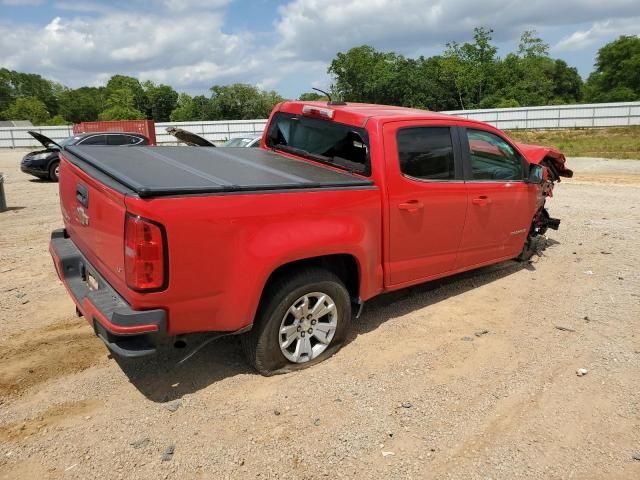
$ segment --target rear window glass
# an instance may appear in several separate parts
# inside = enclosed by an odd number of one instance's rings
[[[106,140],[105,135],[93,135],[88,137],[87,137],[82,140],[77,144],[81,145],[104,145],[106,144]]]
[[[132,138],[121,134],[109,134],[111,135],[107,135],[107,144],[110,145],[124,145],[128,143],[128,138]]]
[[[453,146],[449,127],[417,127],[398,130],[397,139],[400,167],[403,174],[419,179],[440,181],[455,179],[455,170]]]
[[[272,148],[282,147],[282,150],[287,151],[300,150],[301,157],[305,151],[312,159],[337,166],[355,173],[370,175],[368,135],[364,129],[317,118],[278,112],[274,116],[271,122],[267,138],[267,145]]]

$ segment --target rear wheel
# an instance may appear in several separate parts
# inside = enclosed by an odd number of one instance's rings
[[[55,182],[58,182],[59,178],[60,161],[55,161],[50,165],[49,170],[49,179]]]
[[[242,337],[242,343],[248,360],[262,375],[270,375],[300,369],[321,362],[335,353],[343,344],[351,324],[351,305],[348,291],[341,280],[334,274],[321,268],[309,268],[290,275],[284,276],[272,282],[265,291],[253,329]]]

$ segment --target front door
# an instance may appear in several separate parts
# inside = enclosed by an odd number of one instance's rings
[[[462,151],[465,161],[465,174],[468,197],[468,209],[461,247],[456,263],[456,269],[464,269],[501,259],[516,257],[521,250],[527,237],[535,207],[536,186],[525,183],[526,161],[513,145],[497,134],[481,129],[468,129],[461,129]]]
[[[461,241],[466,212],[468,207],[466,187],[464,182],[457,128],[426,122],[416,127],[415,121],[387,123],[384,127],[384,139],[387,179],[389,231],[387,237],[387,263],[385,271],[385,284],[394,287],[415,283],[445,274],[453,268]]]

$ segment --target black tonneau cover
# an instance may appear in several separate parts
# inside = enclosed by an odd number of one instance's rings
[[[364,187],[373,185],[371,181],[352,175],[347,172],[342,173],[329,168],[257,148],[169,147],[131,147],[73,146],[65,148],[66,156],[72,155],[102,172],[135,192],[142,198],[169,195],[274,190],[321,188]]]

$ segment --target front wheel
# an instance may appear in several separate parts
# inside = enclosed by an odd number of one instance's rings
[[[335,353],[343,344],[351,324],[351,305],[348,291],[339,277],[329,271],[318,268],[309,268],[277,279],[268,286],[265,292],[252,330],[242,337],[243,348],[249,362],[263,375],[282,373],[306,367],[321,362]]]
[[[55,161],[50,165],[49,170],[49,177],[51,181],[58,182],[59,180],[60,161]]]

